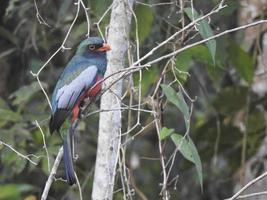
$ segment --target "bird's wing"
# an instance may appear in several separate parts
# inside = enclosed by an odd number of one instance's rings
[[[61,109],[70,110],[72,109],[79,98],[82,95],[94,84],[94,81],[97,75],[97,70],[98,70],[96,66],[91,66],[85,69],[68,84],[64,85],[60,88],[57,91],[55,99],[57,103],[57,109]]]
[[[73,73],[68,74],[63,72],[63,76],[61,76],[58,82],[52,97],[52,105],[53,113],[51,117],[49,125],[50,133],[54,133],[54,130],[59,130],[59,129],[66,119],[70,114],[75,105],[79,100],[79,98],[83,95],[89,90],[91,86],[93,86],[97,77],[97,73],[98,69],[97,66],[93,65],[84,67],[84,65],[79,67],[79,70],[73,71]]]

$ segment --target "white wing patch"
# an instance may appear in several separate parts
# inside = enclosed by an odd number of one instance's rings
[[[79,74],[72,82],[67,85],[65,85],[59,89],[56,96],[57,106],[60,109],[66,109],[73,108],[73,107],[80,96],[84,91],[82,90],[87,90],[92,84],[96,76],[97,72],[97,67],[95,66],[90,66]]]

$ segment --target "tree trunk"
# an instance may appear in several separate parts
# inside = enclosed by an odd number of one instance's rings
[[[98,144],[96,161],[92,197],[93,200],[111,200],[113,196],[114,181],[116,173],[116,166],[118,158],[120,141],[121,123],[121,114],[120,110],[121,105],[120,98],[122,94],[122,81],[120,81],[115,84],[106,92],[102,95],[101,102],[101,110],[113,110],[115,111],[104,112],[100,113],[99,128]],[[134,0],[114,0],[113,3],[107,41],[112,50],[107,54],[108,64],[106,75],[106,77],[123,68],[124,66],[126,52],[128,48],[128,36],[130,28],[131,17],[132,15],[131,10]],[[105,80],[103,90],[111,84],[114,80],[118,79],[119,75],[115,75]]]
[[[266,68],[267,60],[267,34],[263,32],[267,30],[267,24],[263,24],[261,25],[252,27],[252,28],[244,30],[243,48],[249,51],[253,45],[257,43],[257,39],[261,46],[261,50],[257,55],[257,62],[255,66],[255,71],[253,81],[251,88],[254,94],[258,95],[260,97],[264,97],[267,92],[266,85],[267,83],[266,78],[267,78],[266,74],[267,66]],[[234,188],[235,193],[243,186],[267,170],[267,164],[266,160],[267,152],[267,136],[265,136],[257,152],[247,160],[245,164],[242,169],[237,172],[239,176],[241,181],[236,181]],[[238,14],[238,24],[243,25],[255,21],[260,17],[264,15],[265,11],[264,9],[267,5],[267,3],[263,1],[251,0],[240,0],[240,6]],[[250,187],[244,192],[241,194],[244,195],[249,194],[257,192],[261,192],[266,190],[267,182],[266,178],[257,182]],[[266,200],[266,195],[257,196],[247,198],[250,200]],[[267,122],[267,114],[262,104],[257,106],[263,113],[265,117],[265,121]],[[262,37],[259,36],[262,35]]]

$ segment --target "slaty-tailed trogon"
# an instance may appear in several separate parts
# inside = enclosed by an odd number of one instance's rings
[[[111,48],[103,40],[97,37],[89,37],[80,43],[76,52],[60,76],[54,89],[52,97],[52,113],[49,126],[51,134],[55,131],[59,132],[62,125],[67,118],[70,118],[70,127],[68,132],[63,138],[63,146],[64,152],[63,156],[67,181],[70,185],[74,184],[76,180],[73,167],[72,156],[72,144],[73,136],[78,116],[79,116],[80,107],[85,99],[96,96],[101,91],[101,79],[103,79],[107,64],[106,53]]]

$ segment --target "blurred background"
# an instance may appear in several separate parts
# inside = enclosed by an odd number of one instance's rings
[[[190,135],[196,147],[202,163],[203,187],[202,193],[195,165],[177,153],[170,176],[174,179],[167,185],[172,199],[216,200],[229,197],[247,182],[266,171],[267,143],[266,132],[267,110],[267,32],[267,23],[232,33],[216,39],[216,49],[215,60],[205,44],[195,46],[177,55],[174,62],[178,70],[188,72],[190,76],[179,75],[179,79],[187,93],[193,98],[197,96],[191,118]],[[8,0],[0,0],[0,140],[36,162],[37,166],[21,157],[5,145],[0,143],[0,199],[19,199],[32,200],[39,199],[49,174],[46,155],[43,145],[43,137],[34,120],[39,121],[45,136],[51,165],[62,142],[58,134],[50,135],[48,128],[50,109],[40,87],[30,72],[36,73],[40,68],[60,46],[75,16],[77,7],[72,0],[49,1],[45,0],[31,1]],[[151,126],[127,143],[126,159],[125,163],[130,173],[129,185],[135,191],[129,199],[160,199],[162,176],[158,147],[158,137],[154,126]],[[138,23],[141,56],[190,22],[190,17],[184,12],[184,8],[190,8],[192,1],[181,0],[177,1],[141,0],[135,3],[134,10]],[[98,114],[87,116],[80,124],[75,139],[75,152],[79,156],[75,163],[76,172],[80,180],[84,199],[90,199],[92,187],[97,144]],[[266,18],[267,2],[256,0],[226,0],[227,7],[212,15],[206,22],[214,34]],[[64,46],[72,49],[60,51],[49,63],[39,76],[43,86],[50,97],[58,77],[87,31],[85,12],[81,9],[77,20]],[[153,59],[200,40],[203,36],[193,27],[186,30],[152,56]],[[142,101],[147,102],[148,97],[152,95],[166,62],[162,60],[143,72],[142,89]],[[176,133],[184,134],[186,130],[182,113],[171,104],[166,104],[162,113],[162,126],[174,129]],[[91,23],[91,36],[100,36],[96,24],[112,3],[112,0],[85,0]],[[79,199],[77,187],[69,187],[65,182],[58,180],[53,183],[48,199]],[[209,13],[220,1],[216,0],[194,1],[194,8],[199,15]],[[167,137],[163,142],[164,155],[169,158],[176,148],[171,139]],[[263,180],[253,186],[249,192],[262,192],[266,187],[267,181]],[[130,36],[132,52],[136,51],[135,23],[133,23]],[[114,199],[123,199],[119,177],[117,177]],[[141,123],[143,127],[151,121],[152,117],[149,113],[141,113]],[[108,25],[110,13],[108,13],[99,24],[103,34]],[[64,177],[63,165],[60,165],[56,178]],[[123,129],[126,130],[129,122],[126,117],[122,117]],[[36,4],[43,25],[38,22]],[[133,74],[133,82],[138,83],[138,76]],[[91,111],[99,109],[97,104],[90,107]],[[172,76],[167,73],[165,79],[170,81]],[[141,106],[149,109],[150,105],[145,103]],[[133,102],[137,102],[138,96],[134,96]],[[128,137],[134,135],[137,131],[132,131]],[[136,119],[136,114],[132,113],[132,119]],[[127,116],[128,112],[124,111],[122,116]],[[263,196],[257,199],[267,199]]]

